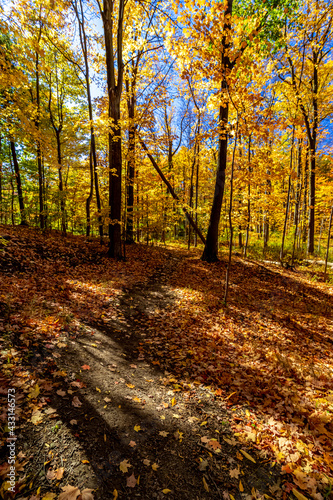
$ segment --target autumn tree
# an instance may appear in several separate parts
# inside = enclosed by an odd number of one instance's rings
[[[316,184],[316,159],[320,124],[332,114],[332,63],[331,59],[332,49],[332,30],[333,8],[331,2],[324,0],[308,0],[298,15],[297,22],[289,24],[279,70],[280,78],[288,85],[292,87],[297,105],[302,115],[306,131],[309,148],[310,169],[309,180],[308,253],[314,253],[315,224]]]

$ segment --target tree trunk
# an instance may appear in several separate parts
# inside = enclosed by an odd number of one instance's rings
[[[248,149],[248,173],[249,177],[248,181],[247,206],[247,219],[246,232],[246,236],[243,254],[243,257],[246,258],[249,239],[249,235],[251,218],[251,202],[250,198],[251,194],[251,177],[250,179],[251,171],[251,135],[249,136]]]
[[[2,137],[0,133],[0,223],[4,222],[3,221],[3,202],[2,183],[3,170],[2,151]]]
[[[309,216],[308,239],[308,253],[313,255],[314,251],[314,245],[315,223],[315,170],[316,166],[315,157],[315,153],[313,148],[311,148],[310,169],[309,192]]]
[[[196,146],[195,144],[194,151],[194,156],[191,168],[190,185],[189,201],[189,205],[191,213],[192,218],[193,216],[192,206],[193,202],[193,194],[194,187],[193,183],[194,177],[194,172],[196,160]],[[191,227],[189,227],[188,240],[188,250],[190,249],[191,241]]]
[[[328,237],[326,253],[325,262],[324,277],[324,281],[326,281],[327,269],[328,258],[329,254],[330,240],[331,229],[332,225],[333,213],[333,204],[332,206],[330,216],[328,231]]]
[[[134,193],[135,171],[136,142],[135,129],[135,110],[136,100],[135,96],[136,78],[137,70],[140,57],[139,55],[133,69],[131,85],[130,84],[127,77],[126,81],[127,101],[128,116],[129,118],[128,141],[127,175],[126,184],[126,243],[133,244],[135,239],[134,236]]]
[[[43,231],[45,228],[44,205],[43,180],[42,163],[42,158],[41,145],[39,137],[40,127],[40,95],[39,72],[39,55],[37,50],[36,52],[36,61],[35,65],[36,83],[36,94],[37,112],[37,116],[35,121],[35,125],[37,130],[37,156],[38,178],[39,207],[39,219],[40,227]],[[40,29],[38,43],[39,43],[41,35],[41,27]]]
[[[107,76],[107,84],[109,103],[108,114],[111,122],[108,136],[109,144],[109,225],[109,256],[118,259],[123,259],[121,239],[121,216],[122,194],[122,157],[121,136],[120,113],[120,104],[122,91],[124,67],[122,54],[123,48],[123,38],[124,0],[119,0],[118,9],[118,18],[116,60],[115,60],[113,40],[114,36],[114,0],[104,0],[102,15],[104,30]]]
[[[227,129],[229,106],[229,101],[220,106],[219,115],[219,124],[220,130],[219,134],[218,152],[217,169],[214,194],[206,242],[201,259],[208,262],[213,262],[218,260],[218,231],[221,211],[224,193],[225,181],[225,174],[227,162],[228,136]],[[231,21],[233,0],[227,0],[227,6],[225,12],[227,20],[223,28],[223,35],[221,43],[221,70],[222,76],[221,89],[221,93],[225,94],[228,90],[226,77],[232,68],[232,64],[227,53],[230,46],[230,37],[229,33],[231,26]]]
[[[198,225],[198,206],[199,186],[199,174],[200,154],[200,144],[198,140],[197,154],[198,154],[196,165],[196,174],[195,201],[195,223],[197,227]],[[197,234],[195,231],[195,239],[194,243],[195,249],[197,246]]]
[[[299,141],[298,153],[297,174],[296,197],[295,202],[294,223],[295,227],[294,231],[294,235],[292,255],[291,265],[295,264],[294,263],[296,244],[297,237],[299,230],[300,208],[301,191],[302,187],[301,185],[302,163],[302,138]]]
[[[65,195],[63,186],[62,163],[62,155],[61,148],[60,133],[59,129],[56,130],[57,150],[58,169],[59,181],[59,185],[58,183],[59,191],[60,204],[61,218],[61,223],[62,231],[63,235],[66,235],[66,225],[65,202]]]
[[[89,160],[90,178],[90,189],[89,194],[86,200],[86,237],[89,237],[91,233],[91,222],[90,209],[91,201],[93,196],[94,176],[93,168],[92,151],[90,150]]]
[[[302,217],[303,223],[302,242],[306,244],[307,236],[307,229],[308,225],[306,223],[306,219],[308,203],[308,187],[309,155],[309,151],[307,146],[306,152],[304,168],[304,189],[303,204]]]
[[[321,239],[323,230],[324,222],[324,217],[321,218],[320,230],[318,242],[318,254],[320,253],[321,245]]]
[[[227,303],[228,294],[229,288],[229,283],[231,264],[231,259],[233,239],[233,232],[232,215],[233,193],[233,182],[234,170],[235,156],[237,144],[237,140],[239,120],[238,111],[237,112],[237,118],[234,144],[232,162],[231,166],[230,189],[230,193],[229,212],[228,216],[229,222],[230,237],[229,246],[228,261],[226,273],[225,289],[224,302],[225,306]]]
[[[14,141],[10,141],[10,145],[12,156],[15,174],[18,196],[20,212],[21,221],[21,225],[27,225],[25,210],[23,196],[21,180],[20,171],[16,153],[16,149]]]
[[[290,159],[290,170],[288,182],[288,189],[286,206],[286,210],[284,224],[280,254],[280,261],[282,264],[284,253],[284,245],[286,233],[287,225],[289,210],[290,203],[291,183],[291,176],[293,168],[293,157],[294,147],[295,129],[295,125],[293,125],[291,144]]]

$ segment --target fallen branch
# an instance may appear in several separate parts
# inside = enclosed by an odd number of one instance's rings
[[[155,169],[157,171],[161,178],[168,188],[171,195],[176,201],[180,202],[179,198],[174,191],[171,185],[162,172],[157,163],[153,157],[149,152],[147,147],[139,135],[139,141],[142,147],[146,151],[147,155]],[[191,216],[183,206],[181,207],[189,222],[203,243],[206,244],[206,240],[198,227]]]

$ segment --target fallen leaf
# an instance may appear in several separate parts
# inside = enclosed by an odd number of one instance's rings
[[[220,443],[215,439],[211,439],[210,441],[209,439],[208,446],[211,448],[215,451],[220,451],[222,447]]]
[[[208,492],[209,492],[209,488],[207,483],[204,477],[203,476],[203,481],[204,489]]]
[[[240,492],[243,492],[244,490],[244,488],[241,481],[239,483],[239,488]]]
[[[56,494],[51,492],[47,492],[45,496],[42,497],[42,500],[53,500],[55,499],[57,495]],[[37,500],[41,497],[37,496],[34,496],[29,499],[31,500],[37,499],[35,500]]]
[[[60,390],[59,390],[55,392],[57,393],[57,394],[62,397],[66,396],[66,391]]]
[[[74,381],[69,384],[72,385],[74,387],[80,388],[80,389],[86,386],[85,385],[82,381]]]
[[[74,396],[72,403],[73,406],[76,407],[81,407],[82,405],[82,404],[77,396]]]
[[[86,464],[91,463],[87,460],[81,460],[81,463]]]
[[[136,446],[136,442],[132,440],[129,442],[129,444],[131,447],[135,447]]]
[[[160,436],[167,437],[167,436],[169,433],[170,432],[164,431],[160,431],[159,434]]]
[[[82,365],[81,368],[84,370],[90,370],[90,366],[85,364],[86,365]]]
[[[229,471],[230,477],[238,479],[240,472],[239,468],[235,468],[237,469],[232,469]]]
[[[128,472],[128,468],[133,466],[128,462],[128,460],[126,459],[121,462],[119,467],[120,469],[123,473],[127,473]]]
[[[127,487],[131,487],[132,488],[136,486],[137,482],[136,477],[135,479],[134,472],[132,475],[128,477],[126,481],[126,485]]]
[[[150,460],[146,459],[144,459],[143,462],[144,465],[149,466],[150,464]]]
[[[57,469],[56,472],[56,479],[58,480],[62,479],[64,472],[64,467],[61,467]]]
[[[136,425],[135,427],[134,425],[134,430],[137,432],[139,432],[141,429],[140,425]]]
[[[172,407],[176,405],[177,404],[175,398],[172,398],[171,403]]]
[[[49,480],[54,480],[56,477],[56,473],[53,469],[49,469],[47,472],[46,477]]]
[[[294,488],[293,487],[292,491],[295,496],[298,500],[308,500],[308,499]]]
[[[104,401],[107,403],[111,402],[111,399],[107,397],[106,398],[105,396]]]
[[[159,467],[159,465],[155,463],[152,465],[152,468],[155,472]]]
[[[63,493],[60,494],[58,500],[77,500],[78,496],[80,495],[80,491],[79,488],[68,485],[63,487],[62,486]]]
[[[171,493],[171,490],[169,489],[164,489],[161,491],[165,494]]]
[[[254,463],[256,463],[255,459],[248,454],[245,450],[242,449],[240,450],[243,455],[247,458]]]
[[[131,388],[135,388],[135,385],[131,384],[126,384],[127,387]]]
[[[81,500],[94,500],[92,493],[93,490],[87,488],[83,490],[81,494]]]
[[[116,489],[114,489],[113,494],[113,500],[116,500],[118,497],[118,493]]]
[[[30,388],[28,396],[29,398],[34,399],[38,396],[40,392],[40,388],[38,384],[36,384],[36,385]]]
[[[209,465],[207,460],[202,460],[199,465],[199,470],[201,471],[205,471],[206,469]]]
[[[42,421],[43,417],[42,413],[38,410],[34,410],[32,414],[31,419],[30,419],[33,424],[36,425],[40,423]]]

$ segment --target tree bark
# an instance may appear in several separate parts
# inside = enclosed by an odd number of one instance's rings
[[[36,94],[37,114],[35,122],[38,137],[37,138],[37,156],[38,178],[39,207],[39,219],[40,227],[43,231],[45,228],[44,203],[43,182],[42,159],[41,144],[39,136],[40,128],[40,95],[39,72],[39,55],[37,50],[36,53],[35,71],[36,79]],[[39,45],[41,34],[41,26],[40,28],[38,42]]]
[[[114,30],[114,0],[104,0],[101,12],[103,22],[105,45],[107,76],[107,84],[109,103],[108,113],[110,121],[108,138],[109,142],[109,146],[108,150],[109,156],[109,240],[109,256],[118,259],[123,259],[121,239],[121,216],[122,194],[122,157],[121,136],[120,113],[120,104],[122,91],[124,67],[123,58],[123,28],[125,0],[119,0],[117,17],[118,17],[116,53],[116,61],[115,56],[113,40],[115,35]]]
[[[2,184],[3,170],[2,151],[2,137],[0,133],[0,221],[2,224],[3,220],[3,201]]]
[[[89,194],[86,200],[86,237],[89,237],[91,232],[91,223],[90,208],[91,202],[93,195],[94,179],[93,164],[92,155],[92,151],[90,150],[89,160],[90,180],[90,189]]]
[[[280,252],[280,261],[282,264],[284,253],[284,246],[286,234],[287,225],[289,210],[290,203],[291,181],[291,176],[293,168],[293,157],[294,147],[295,129],[295,125],[293,125],[292,137],[291,141],[290,162],[290,169],[288,181],[288,191],[287,196],[286,209],[282,239],[281,247]]]
[[[330,237],[332,224],[333,216],[333,204],[332,206],[330,216],[328,231],[328,237],[326,253],[325,262],[324,277],[324,281],[326,281],[327,271],[327,266],[329,253],[330,241]]]
[[[62,231],[63,235],[66,235],[66,224],[65,203],[65,196],[63,183],[62,168],[62,160],[61,143],[60,136],[61,130],[57,129],[56,130],[57,152],[58,167],[59,183],[60,210],[61,210]]]
[[[235,156],[237,144],[237,140],[239,120],[238,111],[237,112],[237,120],[236,127],[234,144],[232,160],[231,168],[230,187],[230,197],[228,218],[229,222],[230,237],[229,244],[228,261],[226,273],[225,289],[224,302],[225,306],[227,303],[228,294],[229,288],[229,282],[231,266],[231,260],[233,240],[233,231],[232,216],[233,194],[233,184],[234,170]]]
[[[222,204],[223,200],[225,183],[225,174],[227,162],[228,138],[228,134],[226,128],[228,121],[229,103],[227,100],[225,104],[220,106],[219,115],[219,123],[220,131],[219,135],[217,169],[215,187],[206,242],[203,254],[201,258],[205,261],[210,262],[218,261],[218,231]],[[221,43],[221,67],[222,75],[221,90],[222,98],[227,91],[227,82],[226,77],[232,68],[232,64],[227,53],[230,46],[230,36],[229,32],[231,27],[230,20],[232,13],[233,0],[227,0],[227,7],[225,13],[227,19],[223,28],[223,35]]]
[[[15,143],[12,141],[10,141],[10,145],[12,156],[14,167],[16,182],[18,194],[19,207],[20,209],[21,225],[27,225],[23,195],[22,188],[20,171],[18,162],[17,157]]]

